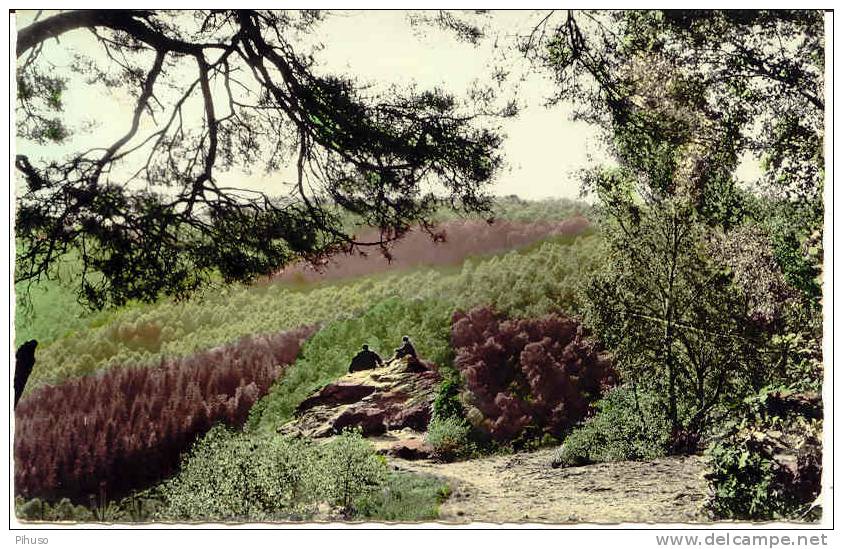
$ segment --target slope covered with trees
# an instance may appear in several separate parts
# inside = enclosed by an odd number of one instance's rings
[[[532,248],[484,259],[469,260],[459,268],[444,269],[428,268],[341,281],[337,284],[301,289],[281,284],[256,285],[248,288],[229,288],[201,299],[182,302],[165,301],[155,306],[135,307],[115,315],[101,325],[73,333],[37,351],[38,365],[29,382],[32,387],[44,382],[54,382],[126,363],[155,364],[163,357],[184,356],[253,334],[268,334],[328,320],[362,311],[385,298],[410,296],[446,299],[463,308],[489,303],[501,310],[521,314],[543,313],[553,308],[569,309],[576,299],[577,282],[589,271],[599,253],[597,239],[586,234],[580,237],[567,237],[539,244]]]

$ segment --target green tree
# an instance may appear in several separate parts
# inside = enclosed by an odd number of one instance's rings
[[[698,220],[693,209],[686,201],[671,199],[645,205],[604,198],[604,229],[607,251],[604,267],[598,270],[585,290],[587,320],[614,353],[617,366],[625,380],[661,396],[673,432],[687,431],[695,435],[708,425],[712,412],[724,399],[759,383],[764,364],[765,334],[749,320],[749,303],[733,284],[731,273],[712,260],[705,225]],[[618,185],[620,175],[615,173],[602,176],[602,193],[613,182]]]
[[[636,383],[645,384],[664,395],[664,404],[673,430],[701,430],[724,397],[735,398],[763,384],[790,360],[773,343],[773,335],[783,333],[785,302],[793,305],[785,279],[798,280],[809,293],[812,269],[800,259],[819,263],[819,254],[794,258],[794,249],[821,228],[822,216],[815,213],[800,220],[796,231],[777,239],[753,232],[752,225],[770,225],[752,192],[740,188],[735,173],[743,154],[755,154],[761,158],[765,176],[759,183],[779,203],[798,206],[801,211],[822,212],[823,66],[823,15],[816,11],[570,11],[548,13],[521,43],[522,50],[554,75],[558,86],[557,100],[573,100],[579,107],[577,116],[601,125],[619,168],[594,171],[586,177],[585,191],[595,193],[603,217],[608,259],[586,290],[590,321],[616,352],[620,368]],[[758,285],[746,281],[746,265],[754,260]]]
[[[579,116],[603,125],[620,144],[619,148],[642,146],[652,150],[641,161],[648,162],[656,157],[666,141],[693,143],[704,153],[695,155],[698,183],[709,183],[730,173],[739,154],[750,153],[762,157],[768,188],[793,199],[814,200],[821,198],[823,180],[822,143],[824,131],[824,14],[817,10],[655,10],[583,11],[568,10],[548,13],[521,43],[521,50],[554,75],[558,86],[555,98],[576,101]],[[618,136],[618,130],[629,137]]]
[[[35,281],[52,274],[60,257],[77,252],[83,265],[78,287],[81,298],[96,307],[136,299],[151,302],[161,295],[185,296],[218,275],[226,282],[245,281],[274,272],[296,258],[317,261],[325,255],[364,246],[384,246],[418,223],[432,232],[430,220],[440,196],[430,190],[435,182],[453,207],[488,213],[491,204],[482,189],[499,167],[499,135],[476,124],[481,113],[467,110],[443,90],[364,93],[352,78],[320,74],[311,55],[297,42],[297,36],[312,29],[322,17],[321,13],[244,10],[162,11],[65,11],[28,24],[17,32],[17,109],[19,138],[39,142],[67,142],[71,134],[61,115],[67,79],[43,60],[45,51],[58,46],[48,39],[83,30],[92,33],[108,63],[81,58],[73,65],[92,85],[120,88],[134,99],[133,118],[122,137],[100,147],[42,161],[18,154],[14,163],[26,184],[17,204],[16,232],[23,246],[17,256],[16,281]],[[297,169],[290,195],[274,197],[253,190],[223,186],[217,175],[234,166],[275,170],[286,163]],[[363,242],[343,225],[342,212],[358,215],[364,223],[379,229],[377,238]],[[141,182],[143,190],[130,190],[129,182]],[[187,106],[200,105],[198,115]],[[143,133],[151,120],[154,130]]]

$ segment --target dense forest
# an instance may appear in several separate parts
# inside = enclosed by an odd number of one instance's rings
[[[525,200],[486,193],[501,164],[499,131],[477,121],[517,116],[494,91],[468,107],[441,90],[381,96],[363,94],[353,78],[324,77],[291,36],[317,31],[321,13],[237,11],[227,12],[60,12],[18,30],[18,141],[65,142],[72,137],[61,116],[67,81],[52,75],[40,55],[50,35],[88,30],[112,61],[75,67],[94,85],[129,89],[136,108],[130,132],[110,145],[59,159],[16,158],[18,173],[15,345],[37,339],[34,367],[14,413],[14,492],[19,519],[80,522],[357,520],[420,521],[437,519],[455,487],[446,477],[415,473],[395,446],[382,448],[377,437],[397,430],[417,438],[421,459],[447,467],[493,459],[549,451],[546,476],[599,464],[691,457],[701,462],[708,491],[691,520],[820,520],[823,434],[824,17],[816,11],[554,11],[537,14],[532,29],[509,46],[535,72],[552,78],[556,101],[576,105],[575,117],[597,127],[609,156],[579,174],[583,200]],[[238,163],[266,162],[276,169],[285,153],[299,178],[289,197],[269,196],[218,185],[217,173]],[[484,13],[431,12],[425,22],[475,46],[492,38]],[[142,149],[145,192],[121,181],[120,161]],[[349,373],[349,362],[365,343],[387,362],[369,372]],[[288,434],[314,417],[327,424],[326,437]],[[160,115],[146,150],[137,133],[147,112]],[[172,121],[190,117],[189,100],[198,106],[197,130],[188,133]],[[388,358],[404,335],[412,338],[413,357]],[[736,171],[748,159],[759,167],[754,181],[741,180]],[[154,90],[168,82],[179,92],[171,105]],[[420,412],[402,424],[402,404]],[[411,382],[422,371],[435,387]],[[426,191],[432,177],[446,196]],[[547,490],[565,490],[564,482],[548,481]],[[515,85],[501,74],[497,89]]]

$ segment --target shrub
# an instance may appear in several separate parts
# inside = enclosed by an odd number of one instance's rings
[[[188,358],[166,361],[156,368],[122,368],[110,370],[101,375],[74,379],[57,386],[43,386],[22,399],[17,407],[14,444],[16,492],[29,497],[36,495],[80,499],[86,494],[98,494],[105,490],[111,497],[158,480],[172,473],[178,464],[180,454],[200,435],[217,422],[242,426],[251,406],[265,393],[286,365],[294,360],[304,340],[314,331],[310,327],[271,336],[246,338],[236,344],[200,353]]]
[[[429,424],[426,436],[427,443],[432,447],[436,458],[445,461],[467,457],[474,453],[475,445],[472,439],[472,426],[463,418],[456,416],[444,417],[434,414]]]
[[[355,518],[379,521],[402,522],[415,522],[439,519],[438,507],[450,495],[450,487],[440,479],[431,476],[414,474],[398,471],[390,471],[382,488],[357,499],[354,504]]]
[[[233,521],[302,520],[313,516],[319,503],[327,503],[348,517],[354,515],[354,501],[371,496],[383,486],[387,471],[386,463],[357,432],[348,431],[321,445],[304,438],[262,437],[218,427],[212,430],[197,443],[183,462],[179,474],[164,484],[161,490],[165,504],[157,514],[158,519],[185,521]]]
[[[714,494],[708,504],[716,518],[761,520],[818,518],[812,515],[812,504],[820,493],[822,466],[822,406],[818,396],[793,394],[788,391],[767,388],[745,400],[742,407],[734,411],[733,419],[727,422],[706,453],[711,471],[707,476]]]
[[[86,522],[94,520],[94,515],[89,509],[81,505],[74,505],[69,499],[64,498],[57,502],[53,503],[47,502],[37,498],[26,500],[18,496],[15,500],[15,514],[18,519],[35,521],[58,522],[66,521],[79,522]]]
[[[33,520],[49,522],[113,522],[134,523],[151,521],[154,514],[160,506],[161,502],[157,495],[146,491],[135,493],[118,501],[106,499],[104,491],[99,498],[91,495],[87,506],[75,504],[68,498],[63,498],[56,502],[50,502],[35,498],[28,500],[18,496],[15,501],[15,511],[18,518],[24,520]]]
[[[470,406],[467,415],[471,423],[498,441],[514,441],[524,443],[532,438],[542,438],[545,433],[558,438],[586,415],[590,403],[598,398],[603,390],[614,383],[614,373],[608,360],[594,343],[588,340],[582,328],[576,321],[557,313],[537,318],[509,320],[488,308],[477,308],[468,313],[454,312],[452,328],[452,343],[456,353],[455,365],[464,378],[466,404]]]
[[[666,454],[671,440],[669,422],[657,399],[648,393],[638,391],[637,395],[633,389],[627,386],[623,386],[611,390],[596,404],[597,412],[569,435],[554,455],[552,463],[553,467],[564,466],[576,466],[599,462],[652,459]]]
[[[458,371],[448,366],[442,366],[439,370],[442,375],[442,380],[439,385],[432,409],[432,415],[441,418],[449,418],[454,417],[461,418],[465,418],[465,409],[460,399],[460,395],[462,388],[462,383]]]
[[[384,482],[387,470],[385,459],[374,453],[372,445],[365,440],[359,430],[346,430],[320,447],[321,461],[320,490],[331,504],[338,506],[343,513],[350,515],[354,511],[353,502],[378,490]]]
[[[253,437],[217,426],[207,433],[193,448],[183,461],[178,475],[164,484],[161,489],[165,504],[159,511],[156,518],[167,520],[190,521],[231,521],[296,519],[311,513],[318,500],[316,451],[308,440],[276,437]]]

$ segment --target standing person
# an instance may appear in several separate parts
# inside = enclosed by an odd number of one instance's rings
[[[26,342],[18,348],[15,355],[16,359],[14,379],[14,407],[15,409],[35,364],[35,350],[38,344],[34,339]]]
[[[405,356],[410,356],[415,359],[417,359],[417,353],[408,336],[402,336],[402,344],[399,348],[395,350],[395,359],[399,359]]]
[[[358,371],[373,369],[377,366],[382,366],[383,362],[380,356],[376,353],[370,350],[368,345],[364,344],[361,351],[353,357],[349,370],[350,373]]]

